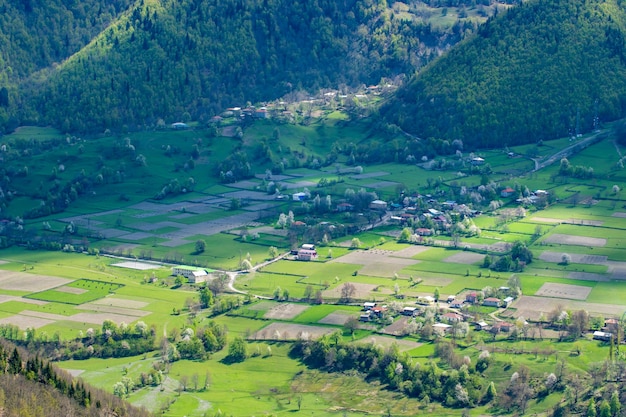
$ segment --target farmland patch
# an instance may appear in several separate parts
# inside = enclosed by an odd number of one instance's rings
[[[585,281],[597,281],[595,282],[609,281],[609,277],[607,275],[594,273],[582,272],[571,272],[568,274],[568,278],[580,280]]]
[[[363,179],[380,177],[389,175],[389,173],[387,172],[371,172],[373,173],[369,173],[350,175],[350,178],[355,179]]]
[[[358,250],[352,251],[342,257],[331,260],[330,262],[335,262],[348,263],[367,266],[374,264],[388,264],[392,271],[391,273],[395,272],[395,270],[404,268],[404,267],[418,263],[419,261],[412,259],[403,257],[391,256],[390,255],[396,255],[397,252],[375,249],[366,251]]]
[[[264,318],[270,319],[287,320],[292,319],[300,314],[310,306],[302,304],[284,303],[275,306],[265,313]]]
[[[364,299],[369,298],[369,294],[373,291],[378,287],[377,285],[351,282],[349,283],[354,286],[356,290],[352,297],[356,299]],[[344,284],[340,284],[334,288],[323,291],[322,295],[326,298],[333,298],[337,299],[341,298],[341,291]]]
[[[310,339],[316,339],[326,334],[332,333],[335,329],[330,327],[326,327],[286,323],[275,322],[260,330],[254,333],[251,338],[255,340],[296,340],[301,339],[305,340]]]
[[[536,296],[551,297],[579,300],[585,300],[588,296],[592,289],[591,287],[565,284],[551,283],[544,283],[541,287],[535,294]]]
[[[462,251],[463,252],[458,252],[453,255],[448,257],[443,260],[445,262],[464,264],[472,264],[483,261],[484,255],[472,252],[468,252]]]
[[[320,320],[319,319],[319,323],[323,324],[340,325],[344,325],[350,317],[355,317],[355,315],[348,311],[336,311],[331,313]]]
[[[396,251],[392,253],[393,258],[394,257],[411,258],[417,255],[430,249],[430,247],[417,245],[411,245],[399,251]]]
[[[421,343],[403,339],[397,339],[393,337],[373,335],[359,340],[355,341],[355,343],[369,343],[386,348],[390,347],[395,344],[397,345],[400,351],[406,351],[417,348],[423,344]]]
[[[597,314],[607,317],[620,316],[626,309],[625,305],[606,304],[594,303],[572,300],[532,296],[522,296],[512,305],[517,310],[510,310],[512,316],[516,318],[521,317],[530,320],[538,320],[542,314],[546,317],[550,312],[554,310],[560,305],[567,309],[574,310],[585,310],[592,314]]]
[[[607,256],[596,255],[578,254],[573,253],[569,254],[570,258],[570,262],[574,263],[587,264],[596,264],[605,265],[608,259]],[[539,259],[549,262],[559,263],[563,261],[562,260],[563,252],[544,251],[539,257]]]
[[[42,291],[67,284],[72,281],[63,278],[34,274],[30,274],[19,272],[0,270],[0,289],[5,290],[28,291],[33,292]]]
[[[76,307],[76,309],[81,310],[87,310],[92,312],[103,313],[109,313],[117,315],[122,315],[126,317],[125,322],[133,321],[140,317],[143,317],[151,313],[149,311],[139,310],[130,308],[118,307],[114,306],[91,303],[87,303]]]
[[[594,238],[582,236],[559,234],[553,234],[544,239],[544,242],[551,243],[567,245],[588,246],[601,247],[606,245],[608,239],[600,238]]]
[[[144,308],[149,304],[146,302],[126,299],[114,297],[105,297],[107,298],[100,299],[92,302],[91,304],[105,305],[125,308],[132,309],[140,309]]]
[[[0,318],[0,324],[9,324],[14,325],[22,329],[32,328],[36,329],[47,325],[56,322],[53,320],[19,314],[8,317]]]
[[[406,327],[409,318],[405,316],[402,316],[390,325],[382,329],[382,332],[394,336],[402,336]]]

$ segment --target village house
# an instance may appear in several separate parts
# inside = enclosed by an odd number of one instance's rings
[[[433,327],[433,331],[437,334],[441,335],[445,335],[445,333],[449,332],[452,326],[448,324],[442,323],[436,323],[431,327]]]
[[[449,312],[442,315],[442,321],[446,321],[450,323],[460,322],[464,321],[464,317],[460,314],[453,312]]]
[[[506,198],[510,197],[514,195],[515,191],[513,188],[509,187],[507,187],[500,192],[501,197]]]
[[[172,268],[172,276],[182,276],[188,279],[188,282],[192,284],[198,283],[205,282],[212,277],[212,270],[208,270],[203,268],[188,266],[180,265]]]
[[[179,122],[175,122],[177,123],[172,123],[171,128],[175,130],[184,130],[188,129],[188,125],[185,123]]]
[[[354,211],[354,205],[351,204],[346,202],[344,202],[337,205],[337,211],[340,212],[350,212]]]
[[[375,210],[387,210],[387,202],[386,202],[382,200],[374,200],[370,203],[369,207],[370,209]]]
[[[475,327],[473,328],[478,331],[485,330],[489,327],[488,323],[487,323],[483,321],[478,321],[480,322],[474,322],[471,324]]]
[[[416,229],[416,234],[420,236],[430,236],[433,234],[431,229],[425,228],[420,228]]]
[[[419,311],[417,307],[404,307],[401,314],[405,316],[413,316],[417,315]]]
[[[293,201],[303,201],[307,200],[308,196],[306,193],[302,192],[298,192],[293,194],[292,193],[292,197]]]
[[[478,293],[476,292],[471,292],[466,295],[465,300],[467,303],[474,304],[478,302]]]
[[[494,297],[490,297],[485,299],[484,299],[482,304],[483,306],[494,307],[500,307],[501,301],[500,299]]]
[[[363,304],[363,310],[368,311],[375,307],[377,305],[376,302],[366,302],[364,303]]]
[[[612,340],[613,334],[609,332],[598,331],[594,331],[593,335],[593,339],[596,340],[605,341],[607,342]]]
[[[434,297],[430,296],[419,296],[416,302],[417,304],[426,305],[432,305],[436,301]]]
[[[510,332],[514,325],[511,323],[503,321],[498,321],[493,324],[493,325],[490,330],[490,332],[494,333],[505,332]]]
[[[370,310],[371,314],[372,314],[378,317],[378,318],[382,318],[387,311],[388,310],[386,306],[377,306],[379,305],[375,306]]]
[[[297,259],[301,261],[310,261],[315,260],[318,258],[318,254],[316,250],[306,249],[301,248],[300,250],[299,248],[297,255]]]

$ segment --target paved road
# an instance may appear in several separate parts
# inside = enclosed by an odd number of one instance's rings
[[[603,131],[599,132],[596,132],[592,135],[573,144],[542,160],[534,159],[535,167],[534,172],[553,164],[555,162],[575,154],[583,150],[592,144],[603,139],[608,135],[607,131]]]

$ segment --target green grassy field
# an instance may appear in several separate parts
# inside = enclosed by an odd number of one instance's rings
[[[360,233],[347,232],[332,238],[327,246],[318,244],[319,259],[310,263],[283,259],[237,277],[233,287],[252,296],[272,298],[278,286],[292,298],[303,298],[306,287],[337,292],[347,282],[375,287],[349,305],[337,304],[334,296],[324,300],[325,304],[311,305],[292,319],[272,320],[263,317],[266,311],[286,303],[258,300],[209,319],[228,328],[228,338],[247,336],[273,323],[318,325],[321,319],[336,311],[359,315],[363,300],[414,306],[416,297],[439,291],[442,296],[505,286],[513,272],[495,272],[480,267],[485,252],[497,257],[508,252],[502,246],[519,240],[529,245],[535,260],[519,273],[523,295],[535,295],[545,283],[570,285],[592,289],[584,302],[624,306],[626,281],[610,280],[614,265],[572,263],[564,265],[539,259],[543,252],[606,256],[610,262],[625,262],[626,192],[612,192],[612,184],[624,185],[626,172],[614,169],[617,156],[612,140],[604,140],[569,158],[572,165],[594,166],[595,178],[584,180],[558,177],[558,163],[534,173],[527,172],[534,164],[525,157],[510,158],[503,149],[479,151],[494,171],[485,177],[470,169],[429,170],[417,165],[393,163],[361,167],[370,178],[336,174],[338,169],[350,168],[347,155],[339,154],[337,162],[317,170],[301,166],[286,169],[284,183],[291,186],[303,180],[315,185],[322,179],[343,181],[321,190],[312,185],[309,191],[329,194],[334,202],[345,200],[346,190],[366,189],[389,201],[400,201],[399,192],[431,194],[440,200],[456,199],[469,204],[468,198],[454,192],[462,186],[470,188],[496,180],[499,186],[526,185],[530,190],[547,189],[561,200],[541,210],[530,207],[525,217],[502,220],[504,210],[517,208],[514,198],[504,199],[504,208],[471,219],[482,231],[478,237],[461,237],[460,249],[466,245],[494,245],[498,248],[464,250],[439,247],[420,247],[409,266],[378,260],[365,266],[341,258],[353,252],[347,245],[357,236],[367,258],[367,250],[395,252],[414,247],[388,236],[402,227],[389,225]],[[102,137],[58,146],[66,155],[54,151],[31,156],[27,175],[16,178],[14,187],[45,194],[51,182],[65,183],[97,166],[111,177],[71,204],[65,212],[25,221],[25,227],[42,230],[44,220],[52,227],[43,236],[63,236],[69,218],[75,218],[80,231],[100,227],[112,236],[89,242],[89,247],[116,251],[134,261],[143,253],[158,261],[174,258],[177,262],[235,271],[247,257],[253,266],[268,260],[270,245],[284,251],[308,242],[294,233],[272,234],[278,215],[293,210],[308,229],[325,222],[334,226],[356,224],[359,213],[315,213],[301,204],[286,200],[240,198],[245,207],[230,209],[239,194],[264,185],[260,177],[235,186],[220,183],[213,171],[242,142],[229,138],[208,138],[202,130],[129,133],[128,137],[136,152],[146,156],[147,166],[139,166],[129,155],[110,156],[116,143],[123,147],[125,137]],[[219,413],[236,416],[269,415],[353,416],[371,414],[457,416],[461,411],[410,399],[354,375],[317,372],[306,368],[288,354],[291,342],[248,341],[248,352],[254,355],[238,365],[223,363],[228,347],[204,362],[183,360],[174,362],[162,387],[140,389],[129,396],[130,402],[157,411],[163,407],[165,416],[201,416]],[[0,283],[0,317],[5,323],[13,318],[45,318],[36,333],[70,339],[98,324],[72,320],[78,313],[126,314],[128,325],[140,320],[155,328],[158,340],[169,332],[200,327],[208,322],[208,311],[190,314],[183,306],[199,298],[195,286],[175,287],[170,265],[143,271],[111,266],[120,259],[76,253],[29,251],[14,247],[0,251],[0,272],[63,277],[73,282],[39,291],[28,291]],[[457,341],[457,352],[475,362],[484,344],[497,351],[485,375],[502,392],[517,367],[527,365],[539,379],[554,371],[561,358],[573,372],[587,373],[591,363],[606,359],[609,347],[595,341],[515,340],[507,335],[472,331],[467,338]],[[344,114],[326,112],[322,119],[307,125],[279,125],[262,121],[245,130],[244,144],[267,138],[272,154],[288,159],[296,152],[323,159],[330,151],[371,134],[362,123],[348,123]],[[61,362],[59,367],[82,371],[81,378],[108,391],[123,377],[137,378],[161,358],[158,350],[132,358]],[[436,358],[432,340],[412,335],[405,339],[423,344],[405,352],[415,363],[448,371],[448,365]],[[66,140],[53,130],[24,128],[8,140]],[[5,214],[15,216],[41,203],[34,194],[14,197]],[[153,199],[172,179],[182,183],[194,177],[194,189],[159,200]],[[564,397],[556,392],[539,401],[530,401],[527,413],[542,415]],[[554,235],[606,239],[606,245],[548,243]],[[353,338],[365,341],[389,323],[369,323],[354,331]],[[538,146],[539,158],[547,157],[571,144],[567,138]],[[233,219],[246,215],[257,202],[267,217],[238,224]],[[204,235],[202,227],[212,222],[233,222],[221,231]],[[186,391],[178,392],[181,380],[196,380],[202,385],[209,375],[208,390],[197,389],[191,381]],[[200,155],[193,168],[184,168],[194,145],[199,145]],[[600,282],[570,278],[581,271],[608,279]],[[475,415],[490,415],[495,411],[486,404],[472,409]],[[473,308],[491,322],[495,307]],[[265,161],[253,167],[260,176],[273,166]],[[478,254],[468,262],[448,260],[449,256]],[[194,253],[197,240],[207,243],[204,253]],[[510,149],[522,156],[535,144]],[[81,236],[65,236],[71,245],[81,245]],[[321,325],[342,330],[345,339],[351,337],[349,330],[336,325]],[[208,210],[203,210],[206,200],[220,200]],[[444,231],[435,240],[449,241],[453,239]],[[241,235],[258,233],[258,238],[242,240]],[[96,308],[89,304],[104,298],[107,302]],[[188,234],[177,240],[171,238],[182,230]],[[551,348],[557,352],[546,355],[535,353]],[[18,169],[17,163],[8,161],[7,168]],[[116,171],[125,172],[124,179],[113,176]],[[404,299],[393,297],[396,287]],[[275,128],[281,139],[273,142]],[[568,299],[558,299],[567,307]]]

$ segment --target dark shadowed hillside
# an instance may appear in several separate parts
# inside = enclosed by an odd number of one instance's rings
[[[466,144],[475,147],[499,146],[526,143],[588,131],[593,128],[596,113],[600,122],[623,117],[626,104],[626,62],[624,36],[626,13],[621,1],[556,0],[552,1],[529,1],[489,21],[473,36],[436,61],[409,83],[383,111],[385,120],[419,136],[464,140]]]
[[[15,107],[23,108],[23,96],[20,90],[31,88],[33,79],[45,79],[45,70],[53,68],[86,45],[124,11],[130,6],[133,0],[89,0],[73,1],[51,0],[9,0],[0,2],[0,126],[13,126],[18,123]],[[37,120],[38,116],[26,112],[21,114],[22,118]],[[34,75],[43,69],[44,73]]]
[[[487,3],[457,19],[443,16],[439,10],[414,1],[389,5],[384,1],[328,0],[225,0],[220,2],[204,0],[143,0],[135,3],[85,47],[64,62],[62,52],[40,64],[46,70],[34,73],[29,66],[31,77],[13,88],[1,107],[19,123],[53,124],[69,131],[80,131],[151,125],[161,118],[170,121],[188,118],[204,120],[227,107],[276,98],[293,91],[316,91],[321,88],[351,87],[380,82],[381,78],[410,74],[476,28],[478,22],[492,12],[493,6]],[[447,21],[432,25],[420,10],[427,8],[429,14]],[[43,46],[33,53],[41,56],[57,45]]]

